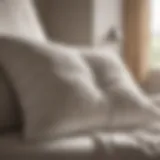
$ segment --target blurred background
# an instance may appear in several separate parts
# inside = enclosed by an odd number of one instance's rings
[[[0,32],[5,33],[12,33],[12,34],[29,36],[33,38],[44,40],[46,38],[49,40],[58,42],[78,47],[93,47],[104,48],[111,47],[117,49],[117,53],[122,55],[124,62],[128,67],[137,81],[140,82],[144,82],[151,75],[147,73],[152,69],[159,69],[160,59],[160,0],[0,0]]]

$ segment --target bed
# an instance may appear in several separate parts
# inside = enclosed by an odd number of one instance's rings
[[[27,142],[27,143],[20,140],[20,133],[11,133],[0,137],[0,160],[19,160],[21,159],[26,160],[37,160],[35,159],[42,160],[46,159],[49,160],[53,159],[60,160],[70,160],[74,159],[79,160],[83,159],[84,160],[97,160],[97,159],[101,160],[105,159],[110,160],[159,160],[160,158],[160,124],[156,124],[151,127],[147,129],[141,129],[134,131],[118,132],[100,132],[94,133],[87,135],[64,138],[60,140],[47,141],[43,142],[35,143]]]

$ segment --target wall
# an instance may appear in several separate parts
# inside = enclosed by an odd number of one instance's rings
[[[53,40],[65,42],[72,44],[90,44],[91,40],[91,29],[90,31],[91,25],[91,4],[92,0],[37,0],[36,3],[40,16],[42,19],[42,21],[45,26],[46,27],[48,36],[52,38]]]
[[[47,33],[50,38],[54,40],[71,44],[82,45],[89,45],[98,44],[110,28],[110,27],[114,27],[119,30],[121,27],[121,0],[36,0],[36,4],[39,11],[40,16],[46,29],[47,29]]]
[[[108,33],[109,30],[113,27],[117,30],[121,32],[122,28],[122,0],[95,0],[94,3],[94,43],[95,45],[100,44]]]

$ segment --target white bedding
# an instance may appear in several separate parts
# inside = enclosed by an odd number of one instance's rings
[[[45,160],[45,159],[68,160],[76,159],[81,160],[98,160],[99,158],[103,159],[112,160],[152,160],[152,159],[156,160],[160,160],[160,124],[156,124],[151,127],[147,129],[140,129],[136,131],[128,132],[102,132],[90,134],[90,136],[81,136],[70,138],[53,141],[43,143],[31,144],[20,141],[18,134],[14,134],[6,135],[0,138],[0,159],[3,160],[3,159],[8,160],[10,159],[15,160],[24,159],[26,160],[31,159]]]
[[[27,159],[33,160],[37,159],[39,160],[43,160],[47,159],[47,160],[55,158],[58,160],[60,159],[64,160],[64,156],[69,159],[71,159],[71,157],[77,157],[76,159],[81,156],[86,157],[87,160],[91,155],[91,153],[95,150],[95,146],[92,139],[90,137],[84,136],[70,138],[46,142],[36,143],[26,143],[22,141],[19,134],[17,133],[13,133],[11,134],[5,135],[0,137],[0,160],[17,160],[22,159],[29,160]]]

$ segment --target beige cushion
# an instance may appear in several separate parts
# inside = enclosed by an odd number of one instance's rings
[[[46,39],[45,35],[42,28],[41,24],[37,15],[37,13],[33,3],[35,1],[31,0],[0,0],[0,34],[10,34],[23,37],[27,37],[33,39],[35,39],[41,41],[45,41]]]
[[[64,135],[77,132],[90,131],[91,129],[100,128],[106,126],[108,119],[107,112],[108,114],[107,97],[104,98],[102,93],[96,85],[92,74],[88,66],[85,64],[77,50],[71,49],[55,44],[47,44],[28,41],[23,39],[2,37],[0,39],[0,62],[5,69],[7,74],[9,75],[17,92],[23,111],[25,122],[24,131],[26,138],[39,139]]]

